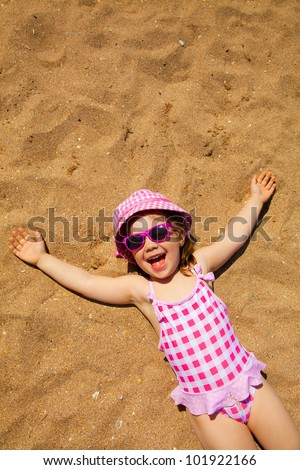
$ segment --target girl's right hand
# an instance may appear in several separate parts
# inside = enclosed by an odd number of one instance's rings
[[[29,263],[36,266],[42,256],[42,255],[46,253],[46,247],[41,235],[39,232],[35,232],[35,236],[33,237],[28,234],[21,226],[19,229],[13,231],[9,240],[9,247],[10,251],[23,261]]]

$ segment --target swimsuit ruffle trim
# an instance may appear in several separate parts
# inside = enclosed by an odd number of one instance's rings
[[[197,394],[194,394],[183,392],[180,386],[176,387],[171,393],[171,396],[175,402],[176,405],[183,405],[194,415],[206,414],[210,415],[218,412],[225,407],[232,406],[236,403],[241,401],[247,399],[250,393],[250,386],[257,387],[262,384],[261,370],[265,368],[266,364],[263,363],[255,358],[255,356],[251,354],[246,366],[238,379],[222,388],[214,391]]]

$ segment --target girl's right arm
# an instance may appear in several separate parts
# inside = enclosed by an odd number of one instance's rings
[[[195,257],[205,270],[205,272],[213,271],[214,272],[226,263],[238,249],[242,247],[250,236],[257,221],[263,205],[273,196],[276,186],[275,177],[271,172],[263,171],[257,178],[255,174],[251,181],[251,196],[237,215],[231,219],[228,224],[221,240],[205,247],[199,249],[194,252]]]
[[[86,297],[108,304],[134,304],[134,287],[133,276],[123,276],[114,278],[110,277],[93,275],[82,269],[60,260],[46,252],[45,244],[39,232],[35,232],[35,238],[31,237],[22,227],[17,230],[13,231],[9,241],[9,249],[19,258],[23,261],[35,266],[63,286],[76,292]]]

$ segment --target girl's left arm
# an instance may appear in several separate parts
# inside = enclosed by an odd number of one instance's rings
[[[263,206],[272,196],[276,188],[275,177],[271,172],[264,171],[258,176],[253,176],[251,183],[251,196],[238,214],[229,221],[226,228],[222,239],[213,244],[195,251],[194,256],[206,272],[215,271],[227,262],[238,249],[242,247],[251,234]]]

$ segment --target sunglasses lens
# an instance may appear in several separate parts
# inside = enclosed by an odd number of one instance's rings
[[[157,225],[151,229],[149,234],[152,240],[155,241],[161,241],[165,239],[168,233],[167,229],[165,225]]]
[[[126,243],[127,248],[131,251],[134,251],[140,248],[143,244],[143,239],[144,239],[142,235],[136,234],[138,235],[133,235],[127,238]]]

